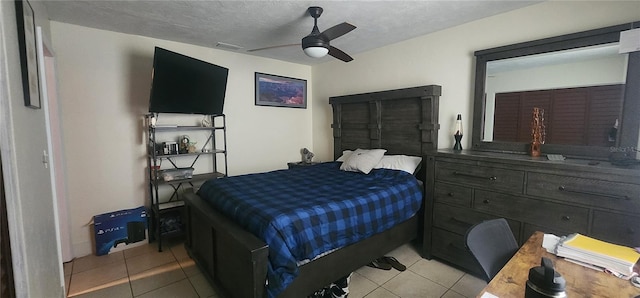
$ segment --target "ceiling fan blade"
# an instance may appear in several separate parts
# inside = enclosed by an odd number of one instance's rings
[[[334,26],[320,33],[328,38],[328,40],[332,40],[341,36],[355,29],[357,27],[353,25],[346,22],[342,23]]]
[[[301,44],[302,43],[298,43],[294,44],[290,44],[282,45],[272,46],[260,48],[247,50],[247,52],[251,52],[263,50],[278,48],[293,46],[300,46]]]
[[[335,58],[336,58],[345,62],[349,62],[353,60],[353,58],[344,52],[332,46],[330,46],[328,54]]]

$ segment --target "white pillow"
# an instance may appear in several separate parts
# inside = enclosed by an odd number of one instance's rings
[[[383,168],[396,170],[400,170],[413,174],[420,163],[422,159],[421,157],[401,155],[385,155],[375,167],[376,169]]]
[[[379,163],[383,156],[386,150],[382,149],[373,149],[369,150],[361,149],[356,149],[341,165],[340,169],[346,171],[361,172],[367,174]]]
[[[342,154],[336,161],[340,162],[344,162],[353,152],[352,150],[344,150],[342,153]]]

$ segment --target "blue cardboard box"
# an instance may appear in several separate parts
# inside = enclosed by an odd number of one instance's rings
[[[94,216],[94,228],[96,248],[96,255],[105,255],[109,253],[118,251],[140,245],[145,243],[143,240],[147,239],[147,212],[146,207],[142,206],[137,208],[117,211]]]

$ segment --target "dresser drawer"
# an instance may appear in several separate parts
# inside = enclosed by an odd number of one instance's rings
[[[437,161],[435,173],[436,180],[467,186],[474,186],[491,189],[511,191],[520,193],[523,191],[524,175],[523,171],[489,167],[481,166],[474,166],[466,164],[460,164],[447,162]]]
[[[640,185],[569,176],[537,173],[529,173],[527,181],[526,193],[533,196],[537,196],[569,202],[623,211],[627,211],[640,210]]]
[[[464,237],[460,235],[436,228],[432,230],[433,243],[432,248],[433,255],[437,257],[462,267],[480,276],[485,275],[475,259],[468,250],[465,244]]]
[[[472,192],[471,188],[462,186],[436,182],[435,185],[434,198],[435,202],[451,204],[467,207],[471,207]]]
[[[589,211],[587,208],[577,207],[521,197],[517,196],[480,190],[476,190],[473,208],[485,212],[502,216],[506,216],[539,225],[547,226],[554,229],[571,231],[581,233],[586,233],[588,225],[588,215]]]
[[[492,215],[478,212],[469,208],[464,208],[436,203],[434,206],[434,226],[457,233],[461,235],[465,235],[468,229],[474,225],[483,221],[498,218],[499,216]],[[507,219],[515,238],[517,239],[519,234],[520,226],[519,222]]]
[[[640,245],[640,217],[627,215],[622,215],[598,210],[594,210],[593,217],[592,231],[591,235],[596,238],[622,245],[634,247]]]

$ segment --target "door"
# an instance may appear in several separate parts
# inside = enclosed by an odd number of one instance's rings
[[[64,166],[62,136],[57,97],[57,81],[55,73],[55,63],[54,54],[49,42],[43,36],[41,27],[36,27],[36,39],[41,92],[47,132],[47,143],[49,158],[48,166],[50,172],[53,198],[56,218],[55,219],[58,228],[56,230],[58,245],[60,247],[59,254],[60,263],[71,261],[73,257],[71,249],[70,231],[66,192],[66,184]],[[60,271],[61,279],[64,284],[64,273],[62,269]]]

